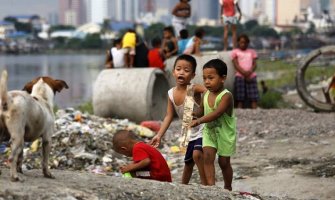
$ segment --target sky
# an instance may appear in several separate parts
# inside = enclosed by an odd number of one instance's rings
[[[5,17],[8,15],[33,14],[37,14],[41,16],[41,17],[45,17],[48,18],[49,13],[53,13],[58,12],[58,0],[0,0],[0,22]]]

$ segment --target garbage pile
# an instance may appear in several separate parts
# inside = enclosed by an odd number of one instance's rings
[[[82,170],[99,174],[115,176],[122,176],[119,172],[119,167],[129,162],[131,158],[128,158],[113,151],[112,140],[113,135],[116,131],[124,129],[131,130],[138,136],[141,141],[148,142],[155,134],[155,132],[145,127],[132,122],[126,119],[119,119],[103,118],[96,116],[82,113],[72,108],[68,108],[64,110],[58,110],[55,114],[55,132],[52,138],[52,144],[49,161],[49,165],[51,169]],[[37,169],[41,169],[41,161],[42,157],[41,146],[41,138],[32,143],[25,143],[24,153],[23,170]],[[165,144],[160,150],[167,161],[172,170],[183,165],[183,156],[176,153],[180,152],[177,146],[172,146]],[[0,151],[0,157],[1,165],[6,164],[5,162],[8,158],[10,151],[9,145],[2,144]],[[182,164],[176,164],[177,162]]]

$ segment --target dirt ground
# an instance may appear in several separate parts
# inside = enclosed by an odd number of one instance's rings
[[[91,174],[87,172],[52,170],[57,179],[53,180],[43,178],[41,170],[31,170],[23,172],[24,182],[15,183],[9,182],[9,172],[7,168],[2,168],[2,174],[0,178],[0,199],[139,199],[261,199],[250,196],[241,196],[239,192],[247,192],[259,194],[264,199],[335,199],[335,113],[317,113],[310,111],[294,109],[278,110],[274,109],[270,110],[257,109],[253,110],[241,110],[237,109],[236,114],[238,121],[237,128],[239,136],[236,155],[231,160],[234,171],[233,192],[229,193],[223,190],[222,176],[218,166],[216,168],[217,186],[211,187],[206,187],[199,185],[199,178],[196,171],[191,180],[191,185],[186,186],[179,184],[182,172],[182,163],[173,172],[173,184],[114,177]],[[170,128],[175,133],[179,126],[175,125]]]
[[[238,110],[237,115],[239,116],[238,121],[239,138],[238,145],[239,150],[236,156],[232,158],[232,161],[235,172],[234,189],[253,192],[264,195],[273,195],[279,197],[284,197],[286,196],[299,199],[335,199],[335,113],[315,113],[310,111],[292,110],[261,110],[257,111],[249,110]]]

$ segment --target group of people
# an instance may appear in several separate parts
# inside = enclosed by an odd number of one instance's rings
[[[197,65],[196,59],[190,55],[184,54],[177,57],[174,64],[173,75],[177,85],[168,91],[168,99],[167,112],[160,129],[150,142],[146,144],[136,139],[133,133],[123,130],[116,133],[113,138],[113,147],[116,152],[132,157],[134,162],[121,167],[121,172],[124,173],[130,172],[134,177],[151,179],[168,182],[172,181],[170,172],[166,162],[163,157],[155,147],[159,146],[161,140],[172,121],[175,113],[182,120],[187,87],[191,84],[193,92],[195,104],[194,109],[194,119],[189,126],[191,129],[191,135],[184,158],[185,164],[182,177],[182,184],[188,184],[192,175],[194,165],[197,166],[202,185],[215,185],[215,171],[214,162],[217,154],[219,156],[218,160],[224,179],[225,185],[225,189],[232,190],[232,183],[233,171],[230,162],[230,157],[235,153],[236,145],[236,119],[234,111],[234,103],[233,96],[228,90],[224,88],[224,83],[227,77],[227,66],[221,59],[213,59],[207,62],[203,67],[204,85],[190,83],[194,77]]]
[[[139,43],[139,38],[134,30],[130,29],[123,35],[122,40],[118,38],[114,40],[112,48],[106,51],[106,57],[105,64],[106,68],[120,68],[124,67],[128,68],[135,67],[153,67],[158,68],[164,71],[165,67],[164,61],[172,56],[184,54],[189,54],[200,55],[200,46],[202,42],[202,39],[205,33],[204,29],[200,28],[196,29],[193,37],[189,37],[188,29],[182,29],[179,34],[178,39],[175,35],[175,29],[171,26],[166,26],[163,30],[163,38],[156,37],[151,40],[151,47],[149,50],[144,43],[140,43],[146,47],[139,50],[141,51],[137,50]],[[147,61],[140,64],[143,66],[138,66],[135,61],[137,57]],[[141,55],[137,54],[141,53]]]
[[[151,179],[168,182],[172,181],[170,170],[165,160],[157,148],[160,144],[175,115],[183,120],[184,104],[187,93],[187,88],[192,87],[194,103],[193,120],[189,125],[191,133],[184,159],[185,163],[182,176],[182,184],[188,184],[191,178],[194,166],[198,168],[201,184],[206,185],[215,185],[215,162],[217,155],[219,165],[223,176],[225,189],[232,190],[233,170],[229,159],[236,152],[236,119],[234,107],[242,108],[246,100],[250,101],[251,108],[256,108],[259,96],[257,86],[256,64],[257,52],[249,48],[249,37],[244,34],[238,36],[234,44],[234,49],[229,53],[236,70],[234,88],[234,95],[224,87],[228,69],[226,63],[220,59],[212,59],[202,66],[203,74],[203,84],[192,84],[191,81],[195,76],[197,64],[196,59],[191,55],[200,53],[200,45],[204,31],[200,29],[196,31],[194,37],[188,39],[188,32],[183,26],[187,17],[191,14],[189,0],[181,0],[173,10],[174,18],[173,23],[178,33],[177,38],[172,27],[165,27],[163,31],[163,41],[156,37],[152,41],[152,48],[149,52],[148,57],[150,63],[164,70],[164,59],[177,55],[173,68],[173,75],[175,79],[176,86],[169,90],[167,96],[168,101],[166,114],[159,130],[148,144],[137,140],[133,132],[125,130],[118,131],[113,138],[113,148],[117,152],[133,158],[133,163],[121,167],[121,173],[130,173],[134,177]],[[228,11],[237,7],[237,2],[232,0],[220,0],[224,14],[223,22],[234,30],[234,25],[239,20]],[[161,57],[161,61],[157,59],[150,61],[150,59]],[[192,42],[192,50],[188,44]],[[132,51],[128,50],[130,56]]]
[[[221,11],[221,18],[224,30],[223,39],[224,51],[228,50],[228,39],[229,29],[231,29],[232,37],[233,48],[237,48],[237,35],[236,26],[241,19],[242,13],[237,0],[218,0],[220,5]],[[173,18],[172,19],[172,23],[176,31],[177,36],[181,36],[180,35],[181,30],[186,29],[188,19],[191,15],[191,5],[189,4],[190,0],[180,0],[180,2],[176,4],[172,11]]]

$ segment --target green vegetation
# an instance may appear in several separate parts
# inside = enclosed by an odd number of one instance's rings
[[[256,72],[258,73],[265,72],[273,73],[276,77],[276,75],[279,76],[275,78],[270,80],[266,80],[266,85],[270,88],[282,88],[289,85],[295,85],[295,78],[296,68],[297,66],[295,64],[286,62],[281,60],[274,61],[264,60],[259,60],[257,63],[257,68]]]
[[[79,110],[83,113],[93,114],[94,113],[93,110],[93,106],[91,101],[87,102],[86,102],[82,104],[75,108],[75,109]]]
[[[278,92],[273,91],[269,91],[263,95],[261,95],[261,97],[258,103],[258,105],[262,108],[266,109],[275,108],[279,108],[282,103],[283,105],[283,101],[282,94]]]
[[[278,60],[274,61],[266,60],[258,60],[257,65],[258,66],[256,72],[260,74],[261,73],[270,73],[274,75],[274,78],[265,80],[267,87],[268,85],[269,92],[263,95],[262,94],[259,102],[259,106],[263,108],[280,108],[289,106],[283,101],[282,94],[273,90],[282,89],[288,87],[295,88],[295,79],[298,63],[288,62],[284,60]],[[334,67],[326,64],[320,64],[312,63],[307,69],[305,74],[305,78],[306,82],[317,83],[322,80],[325,80],[330,77],[334,74]]]

